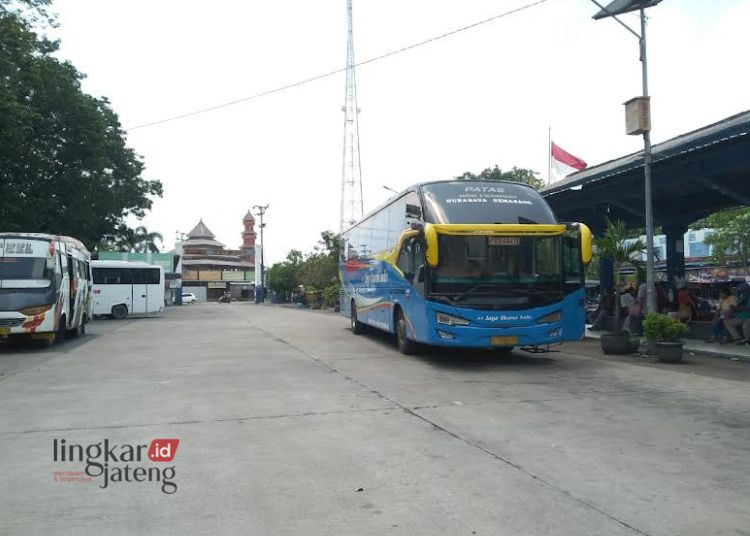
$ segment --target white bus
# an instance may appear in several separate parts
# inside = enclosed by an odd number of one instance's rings
[[[163,267],[141,262],[94,260],[92,264],[93,282],[93,315],[108,315],[117,319],[125,318],[129,314],[144,314],[160,312],[164,310],[165,302],[165,283]]]
[[[25,336],[51,344],[67,335],[76,338],[85,334],[85,325],[92,317],[90,293],[91,289],[90,254],[83,244],[74,238],[38,233],[0,233],[0,338]]]

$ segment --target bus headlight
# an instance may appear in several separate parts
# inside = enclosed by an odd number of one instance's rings
[[[541,317],[537,319],[537,323],[552,323],[560,321],[562,318],[562,311],[556,311],[551,313],[550,313]]]
[[[455,326],[463,326],[471,324],[469,321],[463,318],[441,312],[437,312],[436,317],[437,323],[446,325]]]
[[[46,312],[51,309],[52,305],[48,303],[48,305],[37,306],[33,307],[29,307],[19,310],[19,312],[27,316],[33,316],[41,314]]]

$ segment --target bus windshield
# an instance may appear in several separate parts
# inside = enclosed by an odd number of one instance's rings
[[[460,181],[429,183],[421,186],[425,205],[425,219],[426,223],[443,224],[551,224],[557,223],[555,216],[546,202],[535,190],[524,185],[495,181]]]
[[[478,236],[463,236],[439,235],[439,265],[431,271],[430,297],[463,306],[502,309],[516,309],[533,307],[548,304],[561,299],[563,294],[563,281],[560,258],[560,237]]]
[[[44,280],[51,281],[54,275],[54,264],[49,268],[48,258],[32,257],[0,257],[0,280]]]

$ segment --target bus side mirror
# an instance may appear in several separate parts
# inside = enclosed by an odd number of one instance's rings
[[[585,266],[589,265],[592,259],[593,252],[592,247],[592,243],[593,239],[592,234],[588,226],[584,224],[580,223],[579,225],[581,245],[581,260]]]
[[[438,263],[438,238],[436,230],[433,225],[428,223],[424,227],[424,233],[426,245],[426,262],[432,267],[436,267]]]

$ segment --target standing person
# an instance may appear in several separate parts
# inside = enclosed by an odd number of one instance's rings
[[[614,314],[614,294],[611,289],[603,288],[600,299],[598,308],[594,314],[594,320],[590,329],[592,331],[600,331],[604,328],[606,316]]]
[[[636,299],[633,295],[633,290],[631,286],[628,289],[624,290],[620,296],[620,305],[622,310],[622,314],[625,319],[623,323],[622,329],[626,331],[632,332],[631,308],[636,301]]]
[[[737,305],[736,297],[726,288],[719,289],[719,299],[715,316],[712,322],[712,336],[706,342],[713,342],[722,341],[726,332],[724,322],[729,319],[733,311]]]
[[[656,285],[657,299],[657,312],[664,313],[668,310],[669,302],[668,294],[664,284],[665,283],[661,282]]]
[[[724,324],[732,339],[735,344],[750,344],[750,286],[746,283],[741,283],[736,290],[736,295],[737,305],[733,308],[729,318],[724,320]],[[742,328],[742,336],[737,328]]]

